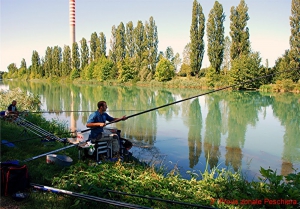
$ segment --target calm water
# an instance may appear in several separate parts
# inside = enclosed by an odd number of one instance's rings
[[[250,181],[258,176],[260,167],[276,169],[278,173],[285,175],[300,167],[300,95],[290,94],[275,94],[252,92],[228,92],[224,91],[203,96],[131,118],[113,125],[122,131],[122,136],[136,142],[138,146],[132,149],[133,155],[142,160],[161,165],[169,170],[177,167],[183,177],[190,178],[186,171],[192,171],[198,174],[205,169],[207,161],[210,167],[229,168],[237,171],[240,167]],[[114,117],[127,116],[203,93],[205,91],[186,89],[168,89],[148,87],[123,87],[94,85],[52,84],[32,82],[28,83],[24,82],[17,84],[7,80],[0,87],[12,89],[18,87],[29,92],[40,95],[43,111],[70,111],[61,113],[43,114],[48,119],[57,119],[63,121],[71,130],[86,130],[85,124],[90,113],[97,109],[96,103],[101,100],[106,100],[108,105],[108,113]]]

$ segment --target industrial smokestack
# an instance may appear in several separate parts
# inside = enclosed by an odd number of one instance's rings
[[[70,18],[69,16],[70,28],[70,38],[71,44],[70,48],[72,49],[72,46],[75,41],[75,0],[69,0],[69,12]]]

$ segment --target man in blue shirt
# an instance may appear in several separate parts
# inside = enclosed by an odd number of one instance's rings
[[[17,102],[18,101],[14,100],[12,102],[8,107],[8,113],[10,114],[14,114],[18,115],[18,111],[16,106]]]
[[[117,122],[123,120],[123,121],[127,119],[126,115],[120,118],[114,118],[109,115],[106,113],[107,105],[105,101],[99,101],[97,105],[98,106],[98,110],[91,114],[88,119],[86,127],[91,128],[91,132],[89,136],[89,141],[90,139],[92,143],[94,143],[98,140],[100,140],[102,136],[103,128],[106,124],[106,121],[113,122]]]

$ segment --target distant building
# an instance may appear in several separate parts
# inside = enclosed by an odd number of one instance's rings
[[[72,46],[75,41],[75,0],[69,0],[69,14],[70,30],[70,39],[71,43],[70,47],[72,50]]]

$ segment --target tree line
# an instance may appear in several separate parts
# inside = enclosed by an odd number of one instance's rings
[[[259,53],[251,50],[250,33],[247,22],[250,18],[248,12],[248,7],[244,0],[240,0],[239,4],[230,8],[230,36],[225,36],[224,31],[225,14],[221,3],[215,1],[206,21],[201,4],[194,0],[192,8],[192,20],[190,30],[190,42],[186,44],[181,59],[179,53],[175,53],[171,46],[167,47],[165,52],[158,52],[158,31],[153,17],[144,23],[139,20],[135,26],[131,20],[125,26],[122,21],[117,27],[113,25],[111,30],[110,47],[107,54],[105,33],[92,33],[89,41],[83,38],[78,43],[74,42],[71,49],[67,44],[62,48],[58,46],[47,47],[44,56],[40,56],[36,50],[32,51],[31,66],[27,67],[25,59],[22,59],[19,69],[14,62],[8,66],[8,73],[4,73],[3,78],[38,79],[61,78],[104,81],[110,79],[122,82],[135,81],[149,81],[153,80],[164,81],[172,80],[175,76],[205,78],[208,86],[213,87],[236,83],[273,73],[280,73],[276,76],[269,77],[244,85],[243,88],[258,88],[262,85],[273,83],[279,80],[290,80],[296,83],[300,78],[300,74],[296,71],[300,66],[300,0],[292,0],[290,22],[291,31],[290,40],[290,49],[286,50],[282,56],[277,59],[274,67],[270,68],[267,59],[264,66]],[[210,63],[209,68],[202,68],[202,63],[205,51],[204,36],[206,31],[207,41],[207,53]],[[284,72],[291,69],[295,69],[294,71]]]

